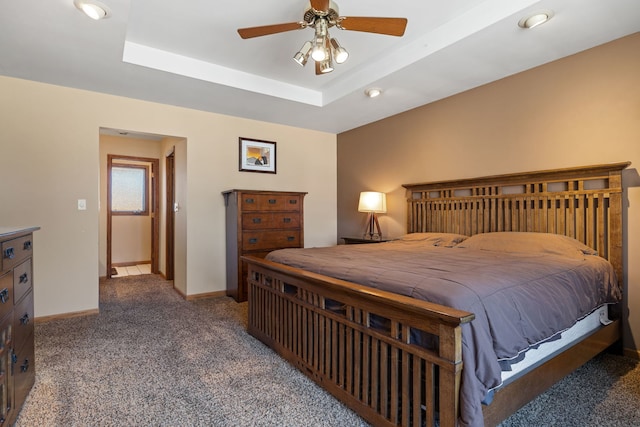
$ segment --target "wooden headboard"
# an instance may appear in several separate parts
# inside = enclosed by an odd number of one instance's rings
[[[629,166],[630,162],[500,175],[458,180],[403,185],[407,190],[407,232],[447,232],[471,235],[487,232],[510,231],[544,232],[570,236],[597,250],[599,255],[609,260],[614,267],[621,282],[623,277],[622,256],[622,170]]]

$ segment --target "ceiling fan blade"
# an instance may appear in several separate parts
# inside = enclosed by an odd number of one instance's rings
[[[346,30],[366,32],[397,36],[402,36],[404,34],[407,23],[407,18],[391,18],[369,17],[341,17],[336,25],[341,29]]]
[[[256,27],[242,28],[237,30],[241,38],[245,39],[279,33],[294,30],[305,28],[305,24],[298,22],[291,22],[293,23],[288,23],[269,25]]]
[[[319,12],[327,13],[329,9],[330,1],[331,0],[310,0],[311,7],[315,10]]]

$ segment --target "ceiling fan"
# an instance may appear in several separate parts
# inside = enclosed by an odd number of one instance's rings
[[[346,61],[349,53],[338,42],[335,38],[330,37],[328,30],[334,26],[342,30],[347,30],[374,33],[386,35],[400,36],[404,34],[407,23],[407,18],[371,17],[344,17],[339,15],[338,7],[336,3],[330,0],[310,0],[309,5],[303,14],[303,21],[238,29],[239,35],[244,39],[251,38],[311,27],[315,29],[315,34],[313,39],[304,43],[300,51],[296,53],[293,59],[301,66],[305,66],[310,55],[314,59],[316,66],[316,74],[323,74],[333,71],[333,62],[340,64]]]

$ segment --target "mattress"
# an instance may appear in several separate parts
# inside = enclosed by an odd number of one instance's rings
[[[584,318],[580,320],[572,327],[560,333],[560,338],[555,340],[549,340],[542,343],[536,348],[531,348],[524,353],[524,357],[517,362],[510,365],[510,370],[503,370],[501,375],[502,383],[498,388],[506,385],[532,369],[540,365],[587,336],[596,331],[604,325],[608,325],[611,321],[608,315],[608,305],[603,305]]]

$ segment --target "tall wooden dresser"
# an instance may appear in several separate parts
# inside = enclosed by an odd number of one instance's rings
[[[34,338],[33,278],[32,274],[33,232],[40,227],[19,228],[0,227],[0,376],[0,425],[13,425],[24,402],[35,381]]]
[[[239,258],[244,255],[263,257],[274,249],[304,247],[303,204],[304,197],[307,193],[301,192],[259,191],[234,189],[223,192],[226,208],[226,256],[227,294],[239,302],[246,301],[247,297],[247,267]]]

